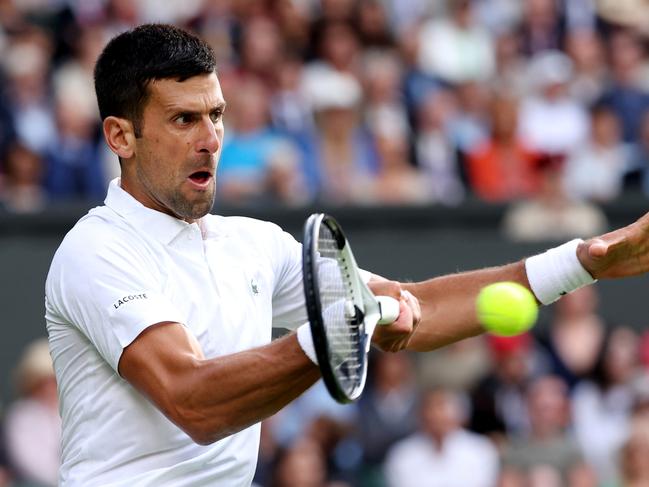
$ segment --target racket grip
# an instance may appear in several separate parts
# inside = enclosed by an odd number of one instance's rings
[[[398,300],[394,298],[387,296],[377,296],[376,298],[379,306],[381,317],[377,323],[382,325],[387,324],[391,324],[398,318],[400,310],[400,305]]]

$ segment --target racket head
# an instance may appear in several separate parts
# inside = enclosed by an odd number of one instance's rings
[[[303,276],[306,307],[316,354],[324,382],[331,396],[340,403],[348,403],[357,399],[363,391],[367,374],[367,344],[368,338],[365,327],[363,302],[359,290],[364,286],[341,227],[334,218],[325,214],[319,213],[310,216],[305,223],[303,245]]]

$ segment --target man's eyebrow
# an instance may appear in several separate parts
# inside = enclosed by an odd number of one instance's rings
[[[189,109],[178,105],[170,104],[166,107],[167,112],[177,113],[181,113],[195,115],[202,113],[202,110],[197,110]],[[227,103],[224,101],[222,101],[213,106],[209,109],[208,113],[212,113],[216,111],[222,111],[226,109]]]

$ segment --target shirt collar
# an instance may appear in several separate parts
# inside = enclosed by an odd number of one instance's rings
[[[121,188],[120,182],[120,178],[115,178],[110,182],[106,198],[104,202],[106,206],[133,224],[141,232],[158,240],[166,245],[171,243],[181,232],[187,229],[192,225],[184,221],[156,210],[146,207],[127,192]]]

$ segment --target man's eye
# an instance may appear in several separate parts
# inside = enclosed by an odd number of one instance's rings
[[[180,124],[181,125],[185,125],[191,123],[193,117],[189,114],[179,114],[175,119],[176,123]]]
[[[210,114],[211,121],[214,123],[216,123],[221,119],[223,112],[221,111],[215,111]]]

